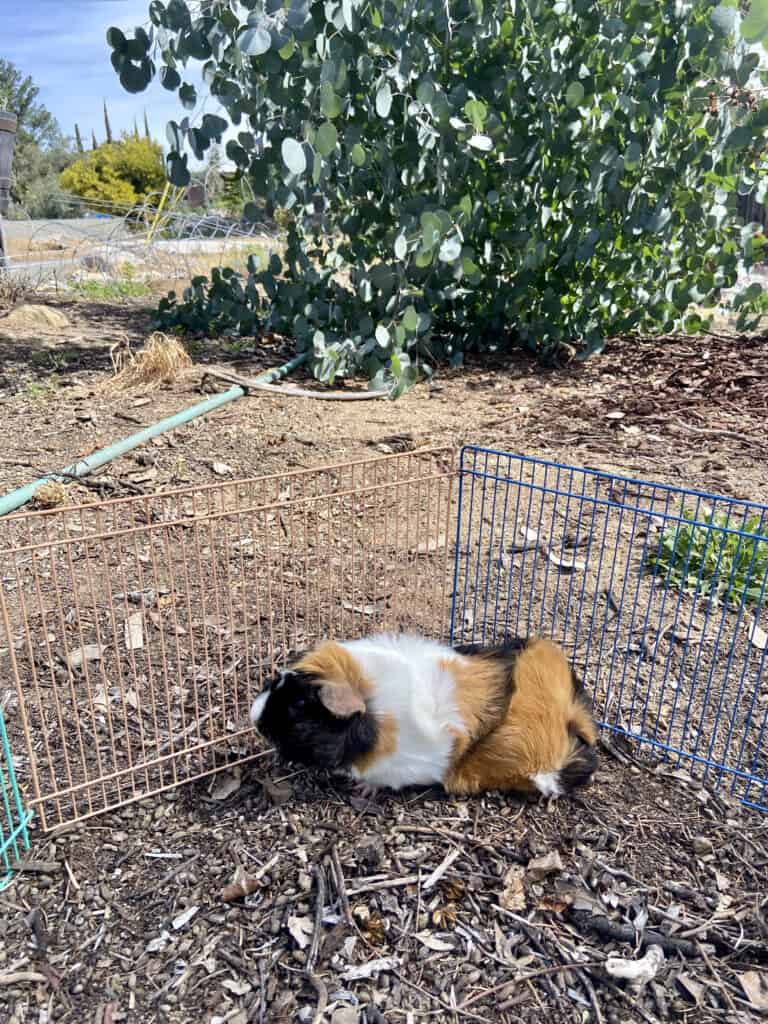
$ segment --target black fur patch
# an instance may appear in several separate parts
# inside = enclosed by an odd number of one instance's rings
[[[559,773],[560,783],[565,793],[569,793],[576,789],[586,786],[590,781],[597,767],[597,753],[595,748],[587,744],[579,737],[574,737],[575,746]]]
[[[327,710],[320,699],[318,682],[306,673],[288,670],[285,674],[276,676],[269,684],[269,696],[258,723],[258,731],[274,744],[283,759],[313,767],[342,768],[349,766],[354,760],[370,751],[376,743],[378,730],[374,717],[367,713],[357,713],[346,719],[340,719]]]

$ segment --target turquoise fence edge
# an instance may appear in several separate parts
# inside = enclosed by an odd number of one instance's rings
[[[247,389],[235,386],[222,393],[162,420],[124,439],[97,451],[57,472],[53,472],[13,491],[0,498],[0,516],[11,513],[29,502],[40,487],[50,481],[65,482],[84,477],[156,436],[215,410],[246,395]],[[284,364],[258,375],[255,379],[263,383],[269,383],[285,376],[307,361],[310,353],[302,353]]]
[[[18,786],[3,714],[0,708],[0,800],[2,804],[0,815],[0,892],[13,880],[14,864],[29,847],[28,826],[32,817],[32,812],[24,810]]]

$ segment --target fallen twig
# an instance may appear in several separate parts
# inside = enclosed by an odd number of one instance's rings
[[[697,959],[701,958],[701,951],[698,944],[670,936],[651,930],[646,930],[640,934],[631,926],[622,925],[603,916],[580,910],[571,912],[571,917],[580,930],[590,930],[610,939],[633,944],[638,943],[642,946],[658,945],[667,953],[678,953],[687,957]],[[707,952],[715,953],[714,946],[705,946]]]
[[[319,952],[320,940],[322,932],[322,921],[325,901],[326,889],[325,877],[321,866],[317,865],[315,869],[315,879],[317,887],[313,933],[306,963],[306,977],[314,989],[317,995],[317,1004],[313,1024],[321,1024],[325,1009],[328,1002],[328,992],[324,981],[315,974],[315,968]]]

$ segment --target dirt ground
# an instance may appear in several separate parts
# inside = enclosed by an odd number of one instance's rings
[[[630,746],[605,744],[594,786],[580,798],[550,807],[493,795],[469,802],[417,791],[363,802],[344,781],[289,770],[267,753],[227,781],[199,782],[34,840],[26,867],[0,899],[0,1021],[17,1024],[69,1021],[240,1024],[295,1021],[340,1024],[473,1020],[491,1022],[753,1021],[768,1014],[768,819],[708,791],[681,771],[640,761]],[[520,354],[488,367],[441,373],[397,402],[328,402],[258,393],[139,448],[90,480],[69,485],[68,500],[82,502],[220,480],[222,463],[233,479],[432,445],[477,444],[768,503],[766,343],[725,333],[700,339],[613,342],[602,360],[545,371]],[[0,333],[0,391],[3,413],[0,492],[21,485],[200,400],[220,386],[203,376],[214,369],[251,376],[291,355],[278,345],[191,344],[194,366],[175,384],[116,393],[106,390],[114,344],[139,349],[149,332],[147,311],[139,305],[54,301],[70,325],[49,334],[35,326]],[[608,958],[638,959],[655,946],[665,955],[653,979],[637,991]],[[244,901],[222,893],[240,868],[255,879]],[[299,373],[291,383],[314,386]]]

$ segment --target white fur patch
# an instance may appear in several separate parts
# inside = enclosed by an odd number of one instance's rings
[[[264,691],[255,699],[251,707],[250,714],[250,720],[255,727],[258,723],[266,705],[269,695],[269,691]]]
[[[556,797],[562,795],[563,791],[560,781],[559,772],[541,772],[532,776],[531,780],[542,795],[549,797]]]
[[[366,702],[373,715],[391,715],[398,725],[396,753],[379,759],[362,772],[352,770],[353,776],[369,786],[396,789],[411,785],[428,785],[442,782],[450,763],[456,730],[464,732],[465,728],[456,703],[453,677],[440,668],[439,661],[456,655],[449,647],[423,638],[407,635],[382,635],[343,644],[357,660],[373,684],[373,696]]]

